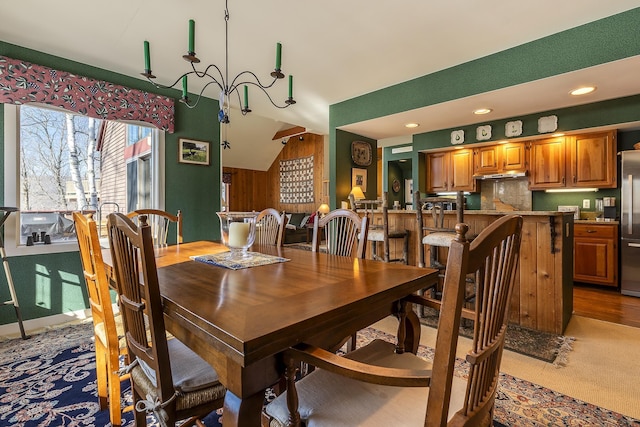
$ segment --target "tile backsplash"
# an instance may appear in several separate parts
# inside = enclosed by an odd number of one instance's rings
[[[516,210],[527,211],[532,211],[532,194],[528,187],[528,179],[524,176],[523,178],[491,179],[480,181],[481,189],[481,210],[495,210],[496,208],[494,200],[497,199],[501,202],[513,206]]]

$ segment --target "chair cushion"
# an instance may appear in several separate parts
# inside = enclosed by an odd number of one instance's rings
[[[376,385],[354,380],[321,369],[317,369],[296,383],[299,400],[299,412],[307,427],[324,426],[369,425],[391,426],[402,425],[423,425],[429,389],[422,387],[397,387]],[[375,340],[368,345],[349,353],[346,357],[363,362],[388,367],[419,369],[430,369],[432,364],[411,353],[394,354],[395,345],[379,340]],[[287,426],[288,412],[285,392],[265,407],[264,412],[271,420],[270,427]],[[466,386],[466,381],[454,377],[451,403],[449,411],[449,419],[462,408]]]
[[[383,230],[379,229],[371,229],[368,231],[367,238],[370,242],[371,241],[381,242],[384,241],[384,234]]]
[[[122,321],[122,317],[119,312],[114,314],[114,318],[116,327],[116,332],[118,337],[119,347],[121,349],[126,349],[126,341],[124,337],[124,327]],[[94,326],[94,332],[96,339],[100,340],[103,344],[103,346],[107,347],[107,337],[105,325],[102,321]]]
[[[450,247],[452,241],[455,240],[456,236],[454,233],[440,232],[432,232],[422,238],[422,243],[433,246],[446,247]]]
[[[169,352],[172,376],[175,389],[182,392],[186,393],[207,388],[219,383],[218,374],[210,365],[176,338],[167,341]],[[139,360],[140,366],[154,387],[157,385],[156,380],[155,371],[148,366],[145,362]]]

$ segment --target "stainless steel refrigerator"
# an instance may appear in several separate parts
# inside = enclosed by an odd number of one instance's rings
[[[640,150],[620,152],[622,156],[621,195],[621,245],[620,249],[621,259],[621,294],[640,297]]]

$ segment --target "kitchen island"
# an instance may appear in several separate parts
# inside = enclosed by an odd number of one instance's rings
[[[507,212],[491,210],[466,210],[464,214],[465,223],[469,225],[469,234],[476,235],[499,217],[509,214],[517,214],[523,217],[523,233],[518,270],[510,310],[510,322],[533,329],[560,334],[565,330],[573,311],[573,213],[552,211],[521,211]],[[409,247],[409,264],[416,265],[418,239],[416,210],[389,210],[389,229],[405,229],[410,232]],[[454,228],[456,219],[455,211],[445,213],[445,227]],[[401,254],[401,245],[391,241],[391,257]],[[430,212],[423,211],[424,225],[431,225],[432,221]],[[429,259],[428,248],[425,248],[425,260]],[[440,256],[447,256],[443,251]]]

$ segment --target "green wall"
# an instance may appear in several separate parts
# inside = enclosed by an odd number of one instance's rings
[[[640,33],[637,29],[640,22],[640,7],[558,33],[503,51],[354,98],[330,106],[330,125],[337,128],[345,125],[457,99],[581,69],[633,56],[640,54]]]
[[[330,180],[330,194],[334,195],[330,203],[331,210],[341,206],[341,201],[348,201],[348,196],[351,190],[351,168],[367,169],[367,190],[365,193],[367,200],[371,198],[375,199],[377,182],[377,171],[376,162],[377,160],[376,141],[362,136],[344,131],[339,130],[334,133],[335,143],[330,143],[330,173],[333,177],[338,169],[340,178]],[[358,166],[353,163],[351,157],[351,143],[356,140],[369,142],[372,147],[372,163],[369,167]]]
[[[219,124],[216,119],[218,108],[218,101],[203,97],[196,109],[189,109],[180,102],[176,102],[175,123],[175,133],[165,135],[166,148],[165,157],[165,209],[172,212],[182,209],[184,217],[184,238],[186,242],[195,240],[219,238],[219,226],[215,212],[220,209],[220,155]],[[80,260],[77,252],[70,253],[34,255],[9,258],[9,262],[24,320],[58,314],[88,308],[88,301],[82,275]],[[172,97],[177,100],[182,94],[177,90],[157,90],[144,80],[112,72],[0,41],[0,55],[24,60],[49,67],[142,90]],[[178,164],[178,138],[187,138],[211,142],[211,166]],[[16,322],[13,306],[1,305],[0,310],[0,325]],[[0,273],[0,300],[5,301],[10,299],[5,275]],[[4,153],[4,108],[0,103],[0,151]],[[4,154],[0,159],[0,181],[4,189]],[[4,194],[0,191],[0,204],[4,205]]]

